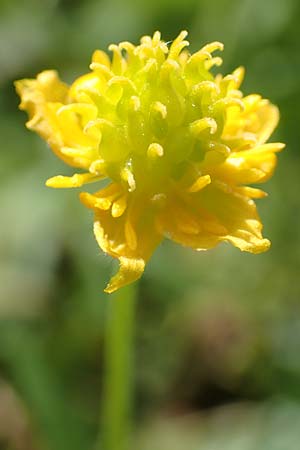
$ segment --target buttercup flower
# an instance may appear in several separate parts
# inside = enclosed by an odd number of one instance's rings
[[[139,46],[126,42],[110,46],[112,61],[102,50],[96,50],[93,55],[89,73],[80,77],[69,87],[61,81],[55,71],[44,71],[35,78],[16,81],[16,87],[21,99],[20,108],[27,111],[30,119],[26,126],[45,139],[56,155],[68,164],[82,170],[71,177],[55,176],[46,182],[47,186],[58,188],[77,187],[106,178],[110,179],[107,186],[92,194],[81,192],[80,200],[95,212],[94,231],[98,243],[104,252],[120,260],[119,272],[112,278],[105,291],[110,293],[140,277],[152,253],[162,239],[166,237],[197,250],[206,250],[222,242],[229,242],[243,251],[259,253],[268,249],[271,243],[261,235],[262,226],[253,199],[264,197],[265,192],[247,185],[264,182],[271,177],[276,163],[276,153],[285,146],[280,143],[265,143],[278,123],[279,115],[277,108],[259,95],[244,96],[239,89],[245,71],[241,67],[225,77],[210,73],[212,66],[221,64],[221,57],[212,57],[212,53],[223,48],[220,42],[210,43],[192,55],[187,50],[187,32],[183,31],[170,45],[161,40],[159,32],[143,37]]]

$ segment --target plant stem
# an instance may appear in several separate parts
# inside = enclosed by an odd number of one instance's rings
[[[135,312],[136,288],[135,284],[123,288],[108,299],[109,305],[105,337],[105,362],[104,385],[103,408],[102,412],[103,416],[103,422],[102,436],[103,450],[130,450],[131,418],[132,394],[133,345]]]

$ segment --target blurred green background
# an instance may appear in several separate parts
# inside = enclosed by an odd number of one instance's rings
[[[272,140],[287,142],[287,148],[280,156],[275,177],[264,187],[271,195],[257,205],[265,226],[265,236],[272,240],[272,248],[268,253],[256,256],[244,254],[226,244],[206,253],[197,253],[165,241],[153,256],[140,283],[136,320],[134,450],[294,450],[300,447],[300,258],[299,176],[300,70],[299,43],[300,4],[298,0],[157,0],[138,2],[131,0],[26,0],[0,0],[0,205],[0,450],[89,450],[96,440],[102,391],[103,359],[103,332],[109,297],[101,292],[116,264],[100,252],[92,235],[92,215],[80,203],[75,190],[57,191],[46,188],[43,181],[54,174],[71,174],[72,170],[56,159],[40,138],[24,128],[26,115],[17,109],[18,101],[12,83],[15,79],[34,76],[43,69],[56,68],[64,80],[70,82],[87,69],[93,50],[121,40],[137,42],[140,36],[160,29],[166,41],[173,39],[180,30],[187,29],[193,52],[209,41],[219,40],[225,43],[223,74],[242,64],[247,68],[243,91],[261,93],[281,108],[281,123]]]

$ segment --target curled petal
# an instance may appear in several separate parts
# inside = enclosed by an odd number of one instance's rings
[[[124,206],[124,192],[121,186],[111,184],[109,187],[104,189],[103,196],[101,191],[93,195],[87,193],[81,194],[81,199],[85,205],[93,209],[95,213],[94,230],[96,239],[101,249],[113,257],[119,259],[120,266],[117,274],[112,278],[105,291],[110,293],[136,280],[142,275],[146,263],[161,240],[162,236],[155,226],[155,208],[150,204],[145,204],[145,199],[138,200],[127,197],[128,203]],[[111,196],[105,192],[112,192]]]
[[[269,248],[270,244],[269,240],[263,238],[261,233],[262,229],[262,224],[258,215],[254,201],[248,197],[241,194],[230,188],[226,189],[226,186],[220,185],[213,183],[200,192],[197,200],[200,205],[211,214],[215,216],[220,224],[227,230],[228,233],[220,235],[220,240],[230,242],[241,250],[253,253],[260,253],[265,251]]]
[[[258,136],[258,143],[261,144],[265,143],[269,138],[273,132],[277,125],[279,120],[279,110],[275,105],[271,104],[266,100],[262,100],[259,105],[259,106],[255,112],[252,122],[247,131],[254,133]]]
[[[68,86],[60,80],[56,71],[52,70],[49,70],[39,73],[36,79],[25,79],[14,82],[16,89],[21,98],[20,108],[29,112],[32,117],[35,113],[37,107],[44,104],[46,102],[56,102],[65,103],[68,95]]]
[[[236,107],[232,107],[227,110],[227,116],[222,135],[223,140],[231,139],[234,135],[236,137],[250,134],[255,136],[257,144],[262,144],[266,142],[278,124],[279,118],[279,113],[278,108],[267,100],[261,98],[259,95],[254,94],[246,97],[241,100],[244,108],[242,112]]]
[[[199,207],[196,211],[192,206],[191,196],[187,196],[179,198],[175,196],[169,199],[165,209],[160,215],[158,221],[161,231],[169,238],[182,245],[198,250],[206,250],[215,247],[220,241],[220,234],[226,235],[227,231],[218,221],[216,217]],[[191,194],[194,196],[198,194]],[[191,204],[187,201],[190,200]]]
[[[93,140],[84,134],[78,120],[78,112],[81,105],[75,106],[76,111],[72,111],[71,105],[67,105],[69,92],[68,86],[61,82],[56,71],[44,71],[39,74],[36,79],[27,79],[18,81],[15,83],[17,91],[21,98],[20,109],[26,110],[29,115],[28,128],[35,131],[46,141],[57,156],[73,167],[88,168],[91,161],[84,155],[80,157],[65,153],[62,149],[72,147],[76,148],[87,149],[93,144]],[[81,107],[81,114],[86,115],[91,110],[92,106]]]
[[[119,263],[120,265],[117,274],[113,276],[108,284],[104,290],[107,293],[111,293],[122,287],[127,285],[135,281],[141,277],[144,271],[146,263],[144,259],[122,257],[122,255],[119,259]]]
[[[253,253],[259,253],[265,251],[269,248],[270,244],[268,240],[263,238],[261,233],[262,227],[254,202],[247,196],[243,195],[239,192],[231,191],[226,192],[224,188],[213,183],[197,193],[193,194],[186,194],[169,202],[164,213],[160,218],[160,224],[165,233],[173,240],[183,245],[191,247],[198,250],[206,250],[215,246],[221,242],[230,242],[241,250]]]
[[[277,158],[275,153],[283,149],[284,145],[280,143],[269,143],[271,144],[266,144],[244,151],[233,153],[228,157],[224,163],[211,169],[213,176],[230,184],[243,184],[264,182],[268,180],[272,175],[276,166]]]

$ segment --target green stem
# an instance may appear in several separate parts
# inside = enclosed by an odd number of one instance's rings
[[[132,387],[133,349],[135,311],[136,285],[129,285],[119,291],[108,299],[109,304],[105,340],[105,371],[104,376],[103,417],[102,442],[104,446],[100,447],[104,450],[130,450],[131,418],[132,392]]]

